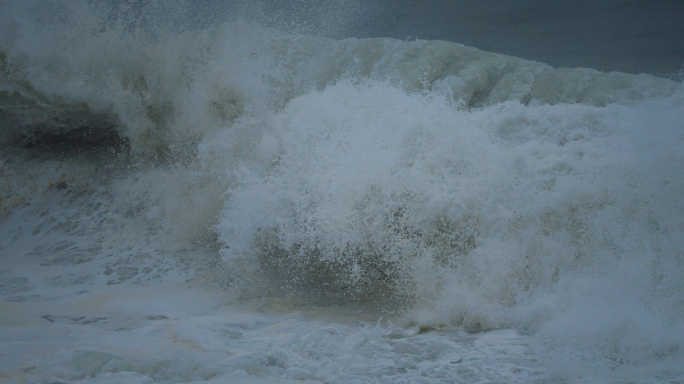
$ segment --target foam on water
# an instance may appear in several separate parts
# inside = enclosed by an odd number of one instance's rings
[[[0,44],[0,253],[0,294],[3,300],[3,375],[17,382],[49,379],[58,382],[179,382],[277,379],[334,382],[613,381],[681,380],[684,344],[684,215],[682,211],[684,90],[681,83],[651,76],[556,68],[441,41],[341,40],[289,34],[241,21],[196,28],[176,23],[178,3],[153,3],[137,19],[135,7],[74,2],[55,2],[42,11],[34,4],[2,4]],[[39,335],[50,346],[31,359]],[[213,282],[214,288],[191,289],[186,282]]]
[[[440,97],[410,95],[385,84],[356,86],[341,82],[320,93],[311,93],[294,100],[272,120],[273,133],[263,138],[262,150],[276,151],[277,167],[266,172],[241,170],[241,186],[232,190],[218,228],[227,247],[222,251],[226,260],[246,258],[266,267],[269,277],[276,271],[279,283],[363,300],[366,294],[405,299],[415,305],[404,320],[432,327],[455,323],[472,329],[513,328],[545,337],[552,352],[581,354],[579,360],[562,368],[574,372],[578,366],[617,369],[670,361],[673,367],[681,362],[682,308],[681,275],[682,262],[681,151],[682,91],[666,99],[635,104],[599,107],[579,105],[525,106],[515,101],[476,111],[457,111]]]
[[[87,294],[64,300],[61,307],[43,303],[3,303],[3,314],[14,313],[1,319],[3,330],[0,348],[3,358],[0,366],[9,382],[46,380],[52,382],[98,383],[201,382],[221,383],[364,382],[469,382],[486,379],[493,381],[525,382],[544,373],[534,364],[534,354],[528,338],[509,330],[473,335],[457,329],[421,334],[415,329],[404,330],[385,321],[369,322],[357,318],[339,317],[334,322],[322,321],[319,314],[274,313],[266,314],[238,306],[216,306],[221,300],[221,293],[207,287],[168,285],[114,287],[106,294]]]

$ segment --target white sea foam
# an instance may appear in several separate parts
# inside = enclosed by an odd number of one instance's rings
[[[0,176],[0,294],[3,299],[3,375],[15,381],[97,382],[315,380],[326,382],[435,382],[589,380],[650,382],[681,379],[684,342],[683,234],[684,90],[681,83],[646,75],[607,74],[587,69],[560,69],[442,41],[340,40],[288,34],[241,21],[194,28],[108,17],[105,10],[77,2],[59,2],[54,20],[24,4],[5,5],[0,38]],[[211,281],[218,287],[202,291],[184,285],[189,281]],[[48,346],[34,357],[37,336]],[[376,321],[382,315],[398,326]]]
[[[682,225],[679,198],[682,157],[681,147],[682,91],[669,98],[636,104],[599,107],[579,105],[525,106],[516,101],[470,112],[454,110],[442,97],[409,95],[386,84],[355,86],[345,82],[295,99],[270,121],[262,150],[276,151],[273,170],[240,169],[240,187],[232,189],[218,229],[225,244],[224,258],[250,258],[274,270],[284,284],[353,297],[368,293],[401,295],[416,304],[404,319],[428,326],[455,324],[477,329],[509,327],[541,335],[553,352],[583,351],[576,364],[611,369],[671,361],[674,367],[680,363],[682,299],[679,282],[681,273]]]

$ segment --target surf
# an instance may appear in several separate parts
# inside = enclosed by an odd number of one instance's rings
[[[365,337],[385,346],[395,337],[440,346],[461,330],[464,343],[490,335],[503,344],[530,342],[557,378],[573,379],[581,366],[588,376],[620,379],[635,373],[649,379],[665,371],[680,376],[683,314],[682,267],[682,134],[684,89],[679,81],[643,74],[606,73],[584,68],[559,68],[444,41],[332,38],[284,32],[243,20],[201,26],[174,23],[168,12],[139,18],[76,2],[62,2],[54,20],[19,5],[3,19],[0,46],[0,221],[4,269],[0,273],[0,293],[16,312],[25,303],[70,302],[83,294],[102,300],[114,286],[146,293],[148,284],[210,284],[228,309],[254,306],[274,312],[305,308],[321,318],[347,319],[339,313],[364,312],[386,317],[403,328],[338,326],[339,339]],[[317,348],[326,348],[326,324],[298,319],[293,344],[301,341],[308,324],[317,324]],[[78,352],[73,361],[100,359],[130,366],[129,358]],[[291,362],[285,353],[259,364],[286,370]],[[51,361],[46,372],[72,369],[69,361]],[[73,381],[99,375],[74,369]],[[220,328],[222,312],[208,320],[211,330]],[[311,373],[319,370],[300,355]]]

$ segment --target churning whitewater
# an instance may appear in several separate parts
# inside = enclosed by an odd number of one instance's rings
[[[684,380],[684,91],[681,82],[653,76],[559,68],[443,41],[372,39],[336,39],[283,32],[240,19],[201,27],[178,24],[169,4],[136,19],[131,5],[102,6],[76,1],[51,3],[44,8],[0,1],[0,170],[0,381],[10,383],[474,383],[680,382]]]

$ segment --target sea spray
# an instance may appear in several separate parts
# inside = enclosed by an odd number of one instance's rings
[[[651,76],[604,73],[588,69],[561,69],[442,41],[400,41],[389,39],[334,39],[285,33],[243,21],[197,26],[157,24],[151,12],[142,18],[107,18],[97,9],[74,2],[54,20],[31,12],[4,14],[0,44],[1,210],[3,268],[0,272],[0,292],[7,302],[36,304],[153,281],[213,281],[235,305],[276,302],[271,307],[342,308],[349,312],[368,307],[417,332],[492,331],[473,344],[531,342],[557,378],[572,380],[586,376],[620,380],[631,375],[663,379],[681,376],[684,293],[683,287],[682,134],[684,93],[681,83]],[[269,354],[238,362],[225,372],[256,366],[333,377],[312,361],[323,358],[333,367],[349,360],[370,339],[369,353],[389,353],[391,346],[452,349],[480,336],[465,336],[453,343],[443,334],[404,333],[395,344],[382,328],[356,329],[332,326],[307,335],[295,332],[273,342]],[[91,360],[127,364],[133,360],[79,351],[46,371],[65,370],[65,377],[86,378],[98,373],[74,367]],[[435,378],[454,377],[459,358],[449,355],[428,370]],[[45,323],[91,321],[46,312]],[[347,356],[328,351],[332,344],[347,340]],[[234,332],[244,332],[218,318],[207,322]],[[414,366],[374,374],[387,380]],[[145,375],[157,360],[132,367]],[[168,315],[148,314],[155,321],[170,320]],[[386,361],[405,361],[399,351]]]

